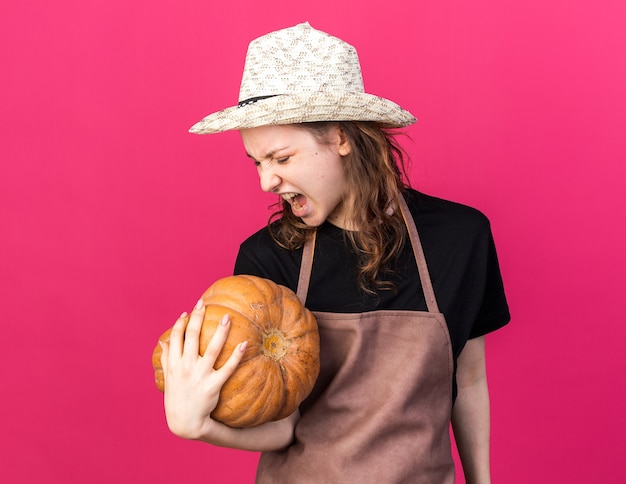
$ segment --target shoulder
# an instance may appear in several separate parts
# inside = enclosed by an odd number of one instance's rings
[[[416,222],[439,307],[445,315],[455,350],[459,352],[468,338],[483,335],[506,324],[510,318],[489,220],[482,212],[472,207],[410,190],[405,193],[409,208]]]
[[[271,236],[267,226],[263,227],[251,235],[240,244],[240,250],[245,251],[254,251],[260,248],[269,249],[276,245]]]
[[[466,237],[471,234],[477,235],[490,233],[490,223],[487,217],[478,209],[456,202],[428,195],[410,188],[404,194],[410,210],[419,228],[428,231],[433,230],[454,236],[463,233]]]
[[[284,285],[293,289],[296,283],[303,250],[288,250],[278,245],[271,236],[270,231],[267,226],[254,233],[241,243],[234,270],[235,274],[249,274],[270,279],[279,284]]]

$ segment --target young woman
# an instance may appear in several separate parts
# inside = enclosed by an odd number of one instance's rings
[[[192,127],[192,132],[203,134],[239,129],[246,152],[257,168],[262,190],[280,195],[280,209],[267,229],[260,230],[241,245],[234,273],[262,276],[293,289],[317,318],[320,331],[321,372],[313,392],[290,418],[253,428],[235,430],[210,418],[222,387],[245,353],[246,342],[241,343],[220,371],[212,367],[227,335],[230,323],[226,317],[203,356],[198,356],[198,336],[204,309],[201,301],[190,315],[183,314],[174,325],[169,344],[163,346],[162,361],[166,381],[164,406],[171,431],[180,436],[219,445],[262,452],[256,482],[273,483],[326,482],[445,483],[455,480],[448,430],[451,420],[468,482],[489,483],[489,401],[485,368],[484,335],[508,323],[509,315],[488,220],[474,209],[423,194],[411,189],[403,176],[403,153],[392,132],[415,121],[412,115],[390,101],[364,92],[356,50],[345,42],[303,24],[259,37],[249,45],[238,105],[208,116]]]

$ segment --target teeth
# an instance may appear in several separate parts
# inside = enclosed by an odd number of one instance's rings
[[[290,193],[286,193],[282,194],[283,199],[291,203],[294,210],[298,210],[302,209],[302,207],[295,198],[300,194],[292,192],[288,192]]]

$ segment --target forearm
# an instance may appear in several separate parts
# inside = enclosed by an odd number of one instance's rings
[[[453,410],[452,421],[454,435],[464,471],[467,484],[487,484],[491,483],[490,474],[490,407],[484,355],[484,338],[470,341],[459,358],[457,378],[458,384],[458,393]]]
[[[255,427],[249,428],[232,428],[217,422],[213,421],[210,430],[193,438],[205,442],[218,446],[233,448],[244,450],[265,452],[268,451],[280,450],[290,445],[293,440],[293,433],[295,424],[299,418],[299,412],[296,412],[288,417],[279,421],[271,422]]]
[[[490,484],[490,421],[489,400],[486,377],[482,382],[477,382],[470,387],[460,388],[453,411],[452,422],[455,439],[465,474],[467,484]]]

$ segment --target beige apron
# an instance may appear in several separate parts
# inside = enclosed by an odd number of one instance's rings
[[[451,456],[449,430],[452,402],[453,360],[449,335],[444,316],[439,312],[415,223],[403,199],[399,197],[402,211],[408,228],[428,311],[385,310],[354,314],[315,312],[320,332],[321,372],[313,392],[301,407],[302,417],[296,425],[293,444],[283,451],[262,453],[257,472],[257,483],[276,484],[322,483],[433,484],[454,483],[454,464]],[[297,294],[305,303],[312,265],[315,237],[305,245]]]

